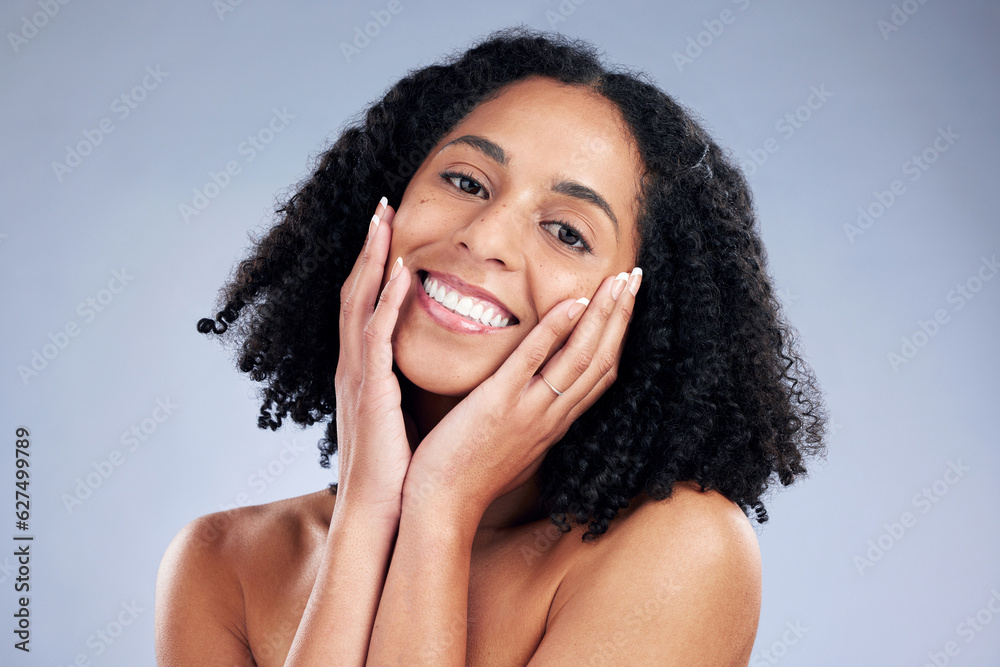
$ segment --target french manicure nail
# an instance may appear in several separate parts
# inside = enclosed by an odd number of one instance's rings
[[[371,246],[374,237],[378,227],[379,221],[378,214],[372,216],[370,223],[367,238],[366,244],[366,248]]]
[[[611,295],[614,300],[618,298],[625,287],[629,274],[625,272],[621,272],[616,277],[611,286]]]
[[[377,208],[377,212],[381,207],[381,214],[385,214],[384,213],[387,207],[388,201],[384,195],[379,201],[379,205]]]
[[[400,255],[395,262],[391,271],[389,281],[393,280],[398,274],[402,266],[402,259]]]
[[[589,299],[585,297],[581,297],[573,304],[572,304],[568,310],[568,318],[571,320],[575,318],[589,303]]]
[[[642,279],[642,269],[638,266],[633,269],[630,275],[629,284],[629,289],[632,295],[636,295]]]

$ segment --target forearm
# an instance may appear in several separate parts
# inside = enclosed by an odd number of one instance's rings
[[[303,667],[321,664],[360,666],[365,664],[369,642],[399,523],[398,519],[376,516],[359,508],[338,504],[333,514],[325,548],[314,585],[285,663],[285,667]]]
[[[408,511],[404,501],[398,536],[372,634],[368,665],[405,665],[464,666],[466,653],[468,592],[472,543],[476,530],[469,520],[460,520],[445,511],[436,511],[427,505]]]

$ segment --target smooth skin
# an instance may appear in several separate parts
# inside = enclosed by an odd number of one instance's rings
[[[398,212],[380,203],[365,245],[341,292],[341,353],[336,376],[340,483],[336,499],[325,490],[289,500],[208,515],[189,523],[171,543],[161,565],[157,587],[157,657],[160,665],[525,665],[748,665],[760,610],[760,556],[755,534],[740,508],[716,492],[698,492],[694,483],[678,483],[670,499],[657,502],[642,494],[618,515],[597,543],[581,543],[582,526],[561,536],[538,506],[537,474],[546,452],[614,381],[642,274],[634,270],[638,187],[642,164],[614,104],[584,89],[532,76],[475,109],[432,149],[404,193]],[[489,334],[461,334],[442,327],[417,303],[418,270],[450,273],[492,292],[516,315],[517,324]],[[539,373],[565,393],[559,397],[539,378]]]

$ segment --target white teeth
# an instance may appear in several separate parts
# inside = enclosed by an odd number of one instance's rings
[[[462,297],[458,302],[455,307],[455,312],[461,315],[466,316],[470,314],[471,309],[473,305],[473,300],[468,297]]]
[[[423,286],[426,293],[445,307],[462,316],[482,323],[489,326],[500,327],[508,326],[511,317],[504,317],[490,305],[481,302],[471,297],[464,296],[457,292],[449,289],[429,276],[423,282]]]

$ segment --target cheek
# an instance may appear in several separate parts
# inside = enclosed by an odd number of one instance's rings
[[[535,305],[539,320],[545,316],[550,310],[564,300],[585,297],[592,301],[604,275],[594,275],[568,271],[554,272],[551,264],[539,264],[534,266],[532,284],[530,288],[534,298]]]
[[[392,238],[389,249],[394,255],[386,260],[390,265],[397,255],[402,255],[406,261],[408,253],[421,246],[446,238],[449,232],[447,225],[448,218],[445,211],[439,206],[435,206],[434,197],[424,196],[403,203],[392,221]]]

